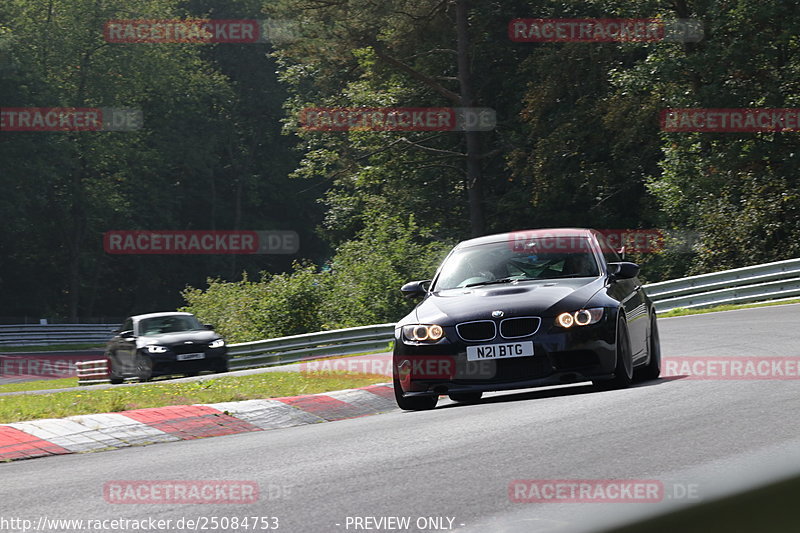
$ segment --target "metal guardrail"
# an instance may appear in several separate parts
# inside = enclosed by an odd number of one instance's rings
[[[694,308],[780,299],[796,296],[800,297],[800,259],[792,259],[645,285],[647,293],[655,303],[658,313],[677,308]],[[284,337],[229,345],[230,369],[236,370],[369,352],[385,351],[394,338],[394,324],[389,323]],[[106,342],[119,326],[111,324],[75,324],[45,325],[32,324],[28,325],[0,325],[0,344],[29,344]]]
[[[394,341],[394,323],[389,323],[276,338],[265,340],[234,344],[228,346],[230,370],[240,370],[313,360],[327,357],[353,355],[359,353],[371,353],[387,350],[390,342]],[[107,359],[77,363],[79,385],[109,383]]]
[[[654,302],[658,313],[677,308],[694,308],[778,299],[800,295],[800,259],[793,259],[644,285],[645,290]],[[384,349],[394,338],[393,323],[353,328],[230,345],[231,369],[241,369],[280,364]]]
[[[22,324],[18,325],[0,325],[0,346],[44,346],[52,344],[103,344],[113,336],[113,332],[119,328],[119,324]]]
[[[258,341],[229,345],[230,369],[236,370],[311,360],[327,357],[349,355],[387,350],[389,343],[394,340],[394,323],[389,323],[283,337]]]
[[[644,286],[647,293],[654,302],[658,313],[678,308],[698,308],[728,304],[734,304],[781,299],[800,295],[800,259],[787,260],[751,266],[650,284]]]

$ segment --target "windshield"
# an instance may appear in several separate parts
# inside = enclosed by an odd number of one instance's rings
[[[558,238],[543,238],[528,240],[524,247],[509,246],[508,242],[492,243],[469,247],[456,251],[447,258],[433,288],[434,291],[513,281],[550,279],[570,277],[593,277],[599,275],[598,265],[588,243],[588,239],[582,238],[578,241],[572,239],[568,250],[561,245]]]
[[[169,315],[144,319],[139,322],[139,327],[140,335],[148,336],[187,331],[199,330],[204,328],[194,316],[184,315]]]

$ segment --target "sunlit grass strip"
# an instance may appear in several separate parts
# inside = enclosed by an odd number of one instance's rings
[[[386,382],[388,378],[381,375],[340,372],[312,373],[279,372],[232,377],[217,377],[186,383],[150,383],[138,386],[121,386],[98,390],[67,391],[36,395],[21,395],[0,397],[0,423],[5,423],[46,418],[60,418],[73,415],[123,411],[141,408],[260,399],[320,393],[367,386],[373,384]]]
[[[23,391],[31,391],[53,389],[71,388],[77,386],[77,378],[71,376],[70,378],[52,379],[30,381],[2,384],[0,384],[0,393]]]

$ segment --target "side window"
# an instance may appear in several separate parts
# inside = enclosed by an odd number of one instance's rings
[[[132,318],[127,318],[123,323],[121,327],[120,331],[128,331],[133,329],[133,327]]]

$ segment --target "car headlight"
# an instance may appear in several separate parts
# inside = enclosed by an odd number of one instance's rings
[[[150,345],[146,346],[148,352],[151,353],[165,353],[168,349],[167,347],[158,345]]]
[[[403,326],[402,331],[404,339],[417,342],[430,341],[437,341],[445,335],[442,327],[438,325],[429,325],[415,324],[411,325]]]
[[[224,339],[220,338],[213,341],[209,343],[209,348],[219,348],[225,346],[225,343]]]
[[[556,324],[564,328],[569,328],[573,326],[583,326],[593,324],[599,321],[602,317],[604,312],[604,308],[594,308],[590,309],[582,309],[571,313],[567,312],[558,315],[556,319]]]

